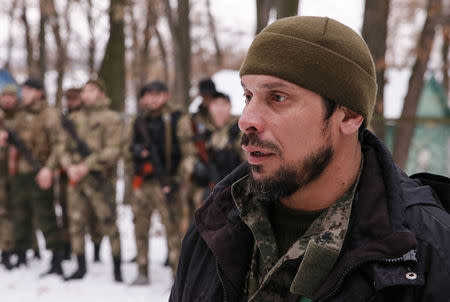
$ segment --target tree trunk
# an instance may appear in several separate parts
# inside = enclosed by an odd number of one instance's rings
[[[158,41],[158,45],[161,57],[163,63],[164,75],[164,79],[165,83],[168,83],[169,79],[169,68],[168,64],[167,53],[161,34],[158,29],[156,25],[155,28],[155,33]]]
[[[450,70],[449,59],[450,55],[449,51],[450,33],[450,25],[445,25],[447,26],[443,26],[443,40],[442,53],[441,51],[443,63],[442,69],[443,77],[443,84],[447,97],[449,97],[450,91],[449,92],[450,80],[449,76]]]
[[[12,0],[12,5],[9,12],[9,27],[8,38],[6,47],[7,49],[7,53],[5,65],[5,68],[9,70],[12,55],[13,43],[13,32],[12,28],[14,20],[14,15],[17,5],[18,0]]]
[[[256,0],[257,19],[256,30],[255,34],[257,34],[263,29],[267,26],[269,20],[271,8],[272,8],[274,0]]]
[[[25,39],[27,54],[27,67],[28,75],[37,74],[36,65],[33,55],[34,49],[31,37],[31,33],[30,26],[28,21],[26,4],[25,1],[22,1],[22,14],[21,18],[24,25],[25,33]]]
[[[189,4],[189,0],[178,0],[178,5],[176,11],[176,16],[174,16],[170,4],[170,0],[164,0],[165,7],[173,42],[175,77],[174,89],[172,93],[173,97],[172,101],[186,109],[188,108],[190,101],[190,94],[189,96],[190,84],[191,58],[191,49],[190,28],[189,13],[190,9]]]
[[[94,74],[96,72],[95,63],[95,58],[96,46],[94,33],[95,23],[94,23],[92,14],[93,10],[92,6],[92,2],[91,0],[87,0],[88,7],[87,12],[87,17],[89,33],[88,57],[88,61],[89,73],[90,76]]]
[[[215,47],[216,55],[216,63],[218,68],[220,68],[222,64],[223,58],[221,48],[218,39],[215,24],[214,19],[211,12],[210,4],[210,0],[206,0],[207,11],[209,28],[213,41]]]
[[[48,16],[46,9],[46,4],[47,6],[46,0],[40,0],[40,21],[38,38],[39,40],[39,49],[38,64],[37,73],[32,75],[33,77],[37,77],[41,80],[43,84],[45,83],[46,63],[47,63],[46,54],[46,38],[45,40],[46,32],[46,27]]]
[[[58,12],[57,14],[56,10],[54,0],[48,0],[48,16],[49,20],[55,40],[57,49],[56,70],[58,74],[57,81],[57,89],[55,99],[55,103],[57,108],[61,109],[62,105],[63,88],[62,86],[65,74],[67,61],[67,44],[69,39],[63,41],[60,28]],[[71,1],[69,0],[66,2],[66,6],[64,10],[63,19],[66,20],[65,25],[69,36],[70,30],[70,23],[71,22],[67,21],[69,16],[68,14],[70,6]]]
[[[417,55],[409,81],[408,91],[406,95],[400,120],[397,126],[396,135],[394,141],[394,148],[393,157],[395,162],[404,170],[407,162],[409,150],[415,127],[414,121],[421,93],[424,83],[424,76],[428,63],[434,38],[436,22],[435,18],[439,13],[441,9],[441,0],[428,0],[427,15],[417,46]]]
[[[278,19],[279,19],[291,16],[296,16],[298,13],[299,4],[299,0],[276,0],[277,18]]]
[[[384,118],[383,109],[384,89],[385,79],[384,75],[386,67],[386,63],[385,58],[389,8],[390,0],[378,0],[376,1],[366,0],[365,5],[364,18],[362,30],[362,36],[366,42],[371,52],[375,62],[378,89],[373,119],[372,120],[372,128],[377,136],[384,141]]]
[[[107,44],[104,56],[99,73],[99,76],[105,81],[106,89],[106,94],[111,98],[111,109],[118,111],[124,111],[125,87],[125,59],[124,26],[124,18],[125,0],[111,0],[111,4],[109,9],[110,27],[110,35]]]

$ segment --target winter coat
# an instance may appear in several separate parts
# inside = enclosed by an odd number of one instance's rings
[[[331,273],[311,300],[316,301],[450,301],[450,291],[448,287],[450,276],[450,216],[440,204],[431,188],[423,185],[419,180],[410,178],[396,166],[384,145],[370,131],[365,131],[362,146],[364,164],[353,205],[349,230],[341,253]],[[249,172],[248,165],[244,163],[217,185],[205,203],[196,213],[195,220],[185,237],[177,273],[169,301],[242,301],[246,276],[248,271],[254,240],[252,234],[246,224],[241,220],[231,195],[231,185]],[[298,301],[300,297],[290,292],[286,301]]]

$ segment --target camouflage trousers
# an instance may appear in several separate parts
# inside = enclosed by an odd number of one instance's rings
[[[77,256],[85,253],[85,236],[89,227],[89,218],[94,219],[98,224],[100,232],[102,236],[108,236],[111,246],[112,257],[121,257],[120,234],[116,222],[117,218],[115,198],[115,181],[107,178],[98,178],[88,173],[76,186],[68,186],[68,206],[69,228],[72,250]]]
[[[68,189],[69,183],[68,179],[67,174],[62,172],[59,176],[59,188],[58,201],[61,208],[60,225],[61,225],[64,242],[70,242],[69,222],[68,209]],[[97,220],[95,216],[91,215],[88,220],[88,232],[90,235],[92,241],[96,244],[100,244],[102,240],[103,236],[100,231],[100,228]]]
[[[169,253],[169,262],[174,274],[176,270],[181,249],[181,241],[185,231],[180,228],[181,221],[185,218],[182,210],[183,194],[179,191],[172,195],[173,198],[169,201],[167,201],[159,182],[155,180],[144,181],[142,188],[134,190],[134,197],[132,203],[132,208],[134,216],[136,245],[137,249],[137,263],[141,272],[145,272],[148,268],[149,240],[149,230],[151,221],[151,217],[154,210],[158,211],[161,217],[161,221],[165,228],[166,232],[166,237]]]
[[[11,207],[10,196],[8,190],[8,183],[6,178],[2,175],[0,178],[0,250],[5,251],[12,251],[14,248],[14,242],[13,223],[11,213]]]
[[[13,224],[16,239],[15,246],[16,250],[26,250],[32,247],[34,234],[34,227],[41,230],[45,239],[47,248],[53,251],[60,249],[62,245],[62,238],[61,229],[58,227],[54,204],[54,196],[53,187],[48,190],[41,190],[36,182],[34,173],[17,174],[11,178],[11,192]]]

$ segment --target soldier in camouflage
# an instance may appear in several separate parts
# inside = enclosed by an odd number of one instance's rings
[[[61,138],[61,124],[59,116],[56,110],[48,105],[44,97],[43,86],[39,80],[29,79],[22,85],[22,95],[23,109],[15,117],[13,130],[22,138],[31,155],[36,160],[36,165],[32,166],[25,158],[23,154],[16,156],[15,148],[10,147],[9,169],[11,177],[12,203],[12,209],[16,239],[15,246],[18,256],[18,261],[16,265],[26,264],[26,250],[32,246],[33,237],[33,220],[36,224],[36,227],[43,232],[47,248],[52,251],[51,267],[45,274],[62,274],[61,262],[62,258],[62,235],[57,223],[54,205],[53,174],[57,167],[57,146]]]
[[[209,191],[210,183],[207,166],[209,161],[208,151],[206,147],[206,143],[210,136],[210,135],[216,128],[209,111],[209,106],[213,99],[216,92],[215,83],[209,78],[203,78],[198,85],[198,92],[202,100],[198,108],[198,111],[192,115],[192,126],[194,137],[194,143],[197,150],[197,158],[194,167],[194,171],[191,184],[189,187],[188,198],[190,209],[191,221],[195,211],[200,205],[208,191]]]
[[[8,178],[8,146],[0,147],[0,250],[2,251],[1,258],[1,263],[9,270],[13,268],[13,267],[10,261],[10,256],[14,248],[15,240],[13,230],[13,224],[11,212],[11,205],[10,201],[11,197],[10,192],[10,186]],[[0,95],[0,124],[2,123],[9,128],[13,128],[14,115],[16,110],[17,102],[17,86],[9,84],[4,86]]]
[[[170,97],[166,84],[156,81],[144,86],[140,93],[140,101],[143,111],[136,119],[133,126],[133,140],[131,149],[135,164],[134,192],[135,198],[132,204],[134,216],[137,253],[138,275],[132,285],[141,285],[149,283],[148,265],[149,237],[149,229],[153,210],[157,210],[165,227],[169,250],[169,262],[175,274],[177,261],[181,246],[181,237],[186,231],[189,221],[189,211],[186,200],[186,191],[192,172],[196,149],[191,139],[192,135],[190,120],[189,116],[178,111],[174,111],[167,105]]]
[[[64,260],[70,260],[71,249],[70,244],[69,219],[68,215],[67,202],[69,180],[67,175],[67,171],[61,168],[59,172],[58,195],[58,201],[61,207],[61,222],[64,241]],[[80,88],[73,87],[66,90],[64,94],[66,112],[63,118],[67,118],[70,115],[82,109],[81,90]],[[92,214],[88,221],[88,232],[92,241],[94,244],[94,262],[100,262],[100,252],[101,242],[103,237],[100,231],[100,227],[95,216]]]
[[[94,215],[99,224],[102,235],[109,237],[114,267],[114,281],[122,282],[121,265],[121,255],[120,236],[116,221],[117,217],[116,208],[115,185],[117,162],[121,152],[123,126],[119,114],[109,109],[110,101],[105,95],[105,87],[101,79],[91,79],[84,86],[81,94],[83,103],[82,109],[70,115],[69,118],[75,127],[78,138],[87,145],[89,152],[88,156],[83,156],[76,141],[73,137],[68,137],[65,143],[60,161],[61,166],[66,170],[71,184],[68,189],[68,204],[69,228],[72,251],[77,257],[78,268],[65,279],[70,280],[83,278],[87,271],[85,253],[85,235],[87,230],[89,217]]]

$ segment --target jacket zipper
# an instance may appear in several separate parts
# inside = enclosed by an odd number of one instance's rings
[[[231,299],[229,299],[229,295],[227,290],[224,284],[222,273],[216,260],[216,267],[220,282],[221,282],[224,293],[224,302],[231,301]]]
[[[404,262],[417,262],[415,250],[412,250],[399,257],[393,258],[384,257],[384,258],[377,257],[373,258],[365,259],[355,263],[346,269],[342,274],[333,290],[327,295],[316,301],[318,302],[323,302],[336,295],[341,288],[343,284],[345,279],[349,274],[353,272],[362,265],[370,262],[374,262],[392,264]]]

